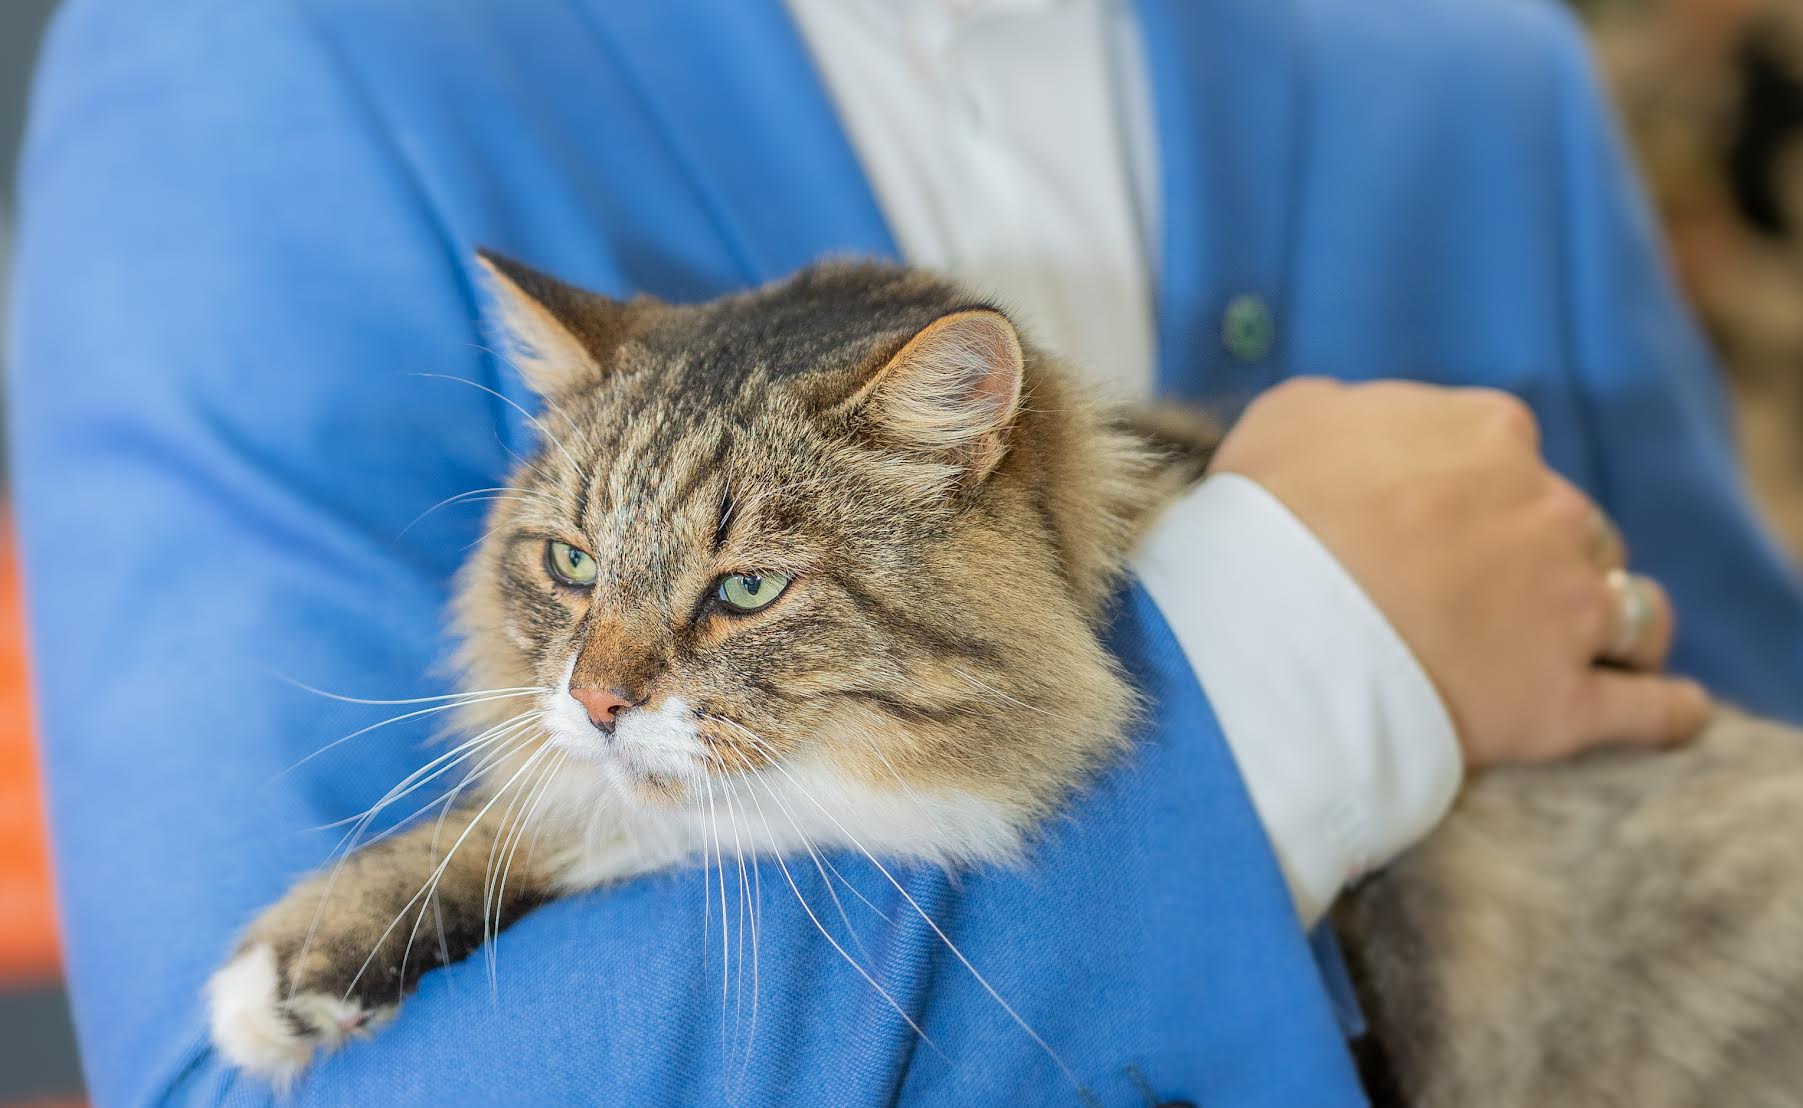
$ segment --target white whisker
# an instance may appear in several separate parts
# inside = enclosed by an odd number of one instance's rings
[[[730,781],[722,777],[721,790],[728,824],[735,846],[735,859],[738,871],[739,885],[737,900],[738,933],[733,1021],[735,1028],[742,1026],[741,1015],[743,996],[747,900],[749,892],[743,844],[740,837]]]
[[[394,919],[377,939],[369,955],[347,986],[341,999],[347,999],[380,950],[382,945],[410,908],[424,896],[428,904],[439,883],[459,849],[495,805],[524,774],[531,770],[537,761],[553,749],[548,745],[541,745],[478,812],[470,821],[423,886],[400,910]],[[423,919],[426,904],[421,904],[419,919]]]
[[[568,751],[558,750],[555,756],[546,762],[529,794],[527,805],[512,834],[494,893],[494,939],[490,945],[490,971],[491,995],[498,995],[498,934],[502,927],[506,885],[519,845],[549,790],[555,774],[567,756]],[[486,903],[483,917],[487,918]]]
[[[396,723],[469,706],[514,698],[547,691],[541,688],[500,692],[483,696],[473,696],[410,711],[358,729],[328,743],[286,768],[277,775],[277,779],[335,748],[360,736]]]
[[[923,1042],[936,1051],[938,1047],[917,1023],[876,979],[836,941],[814,913],[787,868],[779,851],[773,857],[796,899],[816,928],[837,953],[866,981],[919,1037]],[[752,798],[757,807],[767,835],[773,838],[774,834],[760,800],[752,793]],[[776,792],[760,778],[752,778],[763,785],[774,801]]]
[[[523,812],[525,802],[536,780],[528,776],[514,792],[499,820],[499,827],[491,842],[491,847],[484,864],[483,902],[480,913],[482,932],[479,948],[486,958],[492,1001],[498,997],[498,978],[496,970],[496,949],[494,941],[499,931],[499,909],[495,910],[496,922],[494,932],[489,929],[491,903],[498,875],[497,861],[512,825],[516,810]]]
[[[505,524],[488,529],[474,540],[460,548],[460,553],[464,553],[485,542],[496,533],[506,528]]]
[[[890,872],[841,822],[788,772],[763,740],[754,737],[753,741],[762,747],[770,766],[783,775],[802,797],[815,806],[871,863],[894,888],[987,993],[1054,1063],[1077,1090],[1087,1093],[1086,1088],[1062,1058],[992,985],[897,879]]]
[[[800,823],[793,810],[780,795],[772,792],[771,798],[787,819],[817,870],[839,917],[846,928],[848,936],[863,958],[874,962],[847,914],[819,853],[801,830]]]
[[[727,1038],[727,1007],[732,959],[728,925],[724,860],[721,850],[716,804],[714,799],[712,777],[704,775],[703,779],[707,786],[708,810],[719,873],[719,894],[721,913],[722,965],[721,1020],[721,1044],[723,1066],[728,1057]],[[706,862],[706,841],[704,837],[703,848],[705,868]]]
[[[519,730],[529,728],[542,713],[524,713],[470,740],[411,774],[374,805],[355,819],[355,823],[333,850],[338,855],[319,897],[319,902],[298,954],[293,963],[297,967],[303,964],[343,865],[357,848],[360,836],[377,815],[388,806],[460,762],[493,745],[506,745]],[[431,767],[453,755],[459,755],[447,765],[409,786],[409,782]],[[469,781],[467,776],[446,799],[447,806]],[[403,821],[371,841],[377,841],[405,825]],[[296,983],[291,977],[289,988],[291,995]]]
[[[868,898],[850,881],[840,872],[830,859],[823,855],[819,858],[831,873],[855,897],[880,918],[887,922],[893,922],[890,916]]]
[[[532,424],[546,439],[560,450],[578,473],[582,472],[581,465],[560,439],[551,433],[544,423],[518,403],[496,390],[473,380],[445,374],[422,372],[415,375],[428,378],[436,378],[461,383],[485,392],[505,402]]]
[[[272,676],[304,691],[329,699],[345,703],[380,706],[394,706],[452,701],[503,693],[544,692],[549,691],[547,686],[527,686],[467,691],[447,694],[409,698],[389,699],[360,698],[332,692],[315,687],[283,673],[266,667],[261,667]]]
[[[530,504],[534,503],[555,506],[555,502],[544,494],[507,485],[466,491],[444,498],[410,520],[395,537],[396,542],[407,535],[415,526],[438,510],[456,504],[470,502],[508,500]]]
[[[753,991],[750,1016],[745,1036],[739,1082],[742,1087],[750,1062],[750,1054],[757,1024],[760,983],[759,967],[760,925],[758,910],[761,903],[761,868],[754,865],[750,867],[752,900],[748,914],[752,939],[752,951],[751,955]],[[733,823],[736,843],[738,836],[738,820],[745,817],[744,809],[729,783],[724,791],[729,804],[737,815]],[[741,896],[745,894],[746,859],[741,848],[739,860],[741,875]],[[743,989],[741,980],[739,994],[742,1001]],[[735,1022],[739,1021],[735,1006]],[[741,954],[741,970],[744,961]],[[744,935],[741,927],[741,941]]]
[[[506,354],[484,344],[466,343],[466,345],[490,354],[504,363],[523,381],[528,381],[528,376],[519,364]],[[547,410],[559,417],[571,431],[580,431],[580,425],[548,398],[540,397]]]
[[[462,762],[492,747],[507,732],[543,718],[546,713],[541,710],[533,710],[513,717],[439,755],[411,773],[368,809],[361,813],[318,826],[313,830],[324,830],[372,819],[383,810]]]
[[[532,473],[551,487],[559,486],[560,482],[556,474],[543,466],[539,460],[522,455],[507,442],[497,426],[493,436],[496,442],[520,469]]]

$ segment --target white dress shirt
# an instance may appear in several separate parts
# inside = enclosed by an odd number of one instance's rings
[[[1062,357],[1117,397],[1147,397],[1153,382],[1155,322],[1151,289],[1158,221],[1154,130],[1137,30],[1125,0],[789,0],[789,5],[901,251],[910,262],[946,274],[997,300],[1036,344]],[[1393,628],[1309,530],[1257,484],[1232,474],[1211,477],[1163,516],[1134,564],[1206,690],[1284,871],[1302,921],[1313,925],[1347,881],[1388,860],[1433,827],[1449,807],[1462,773],[1456,734],[1432,684]]]

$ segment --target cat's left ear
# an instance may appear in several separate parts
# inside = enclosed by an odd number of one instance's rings
[[[866,416],[890,438],[961,468],[969,485],[982,481],[995,468],[1005,453],[1008,430],[1019,408],[1025,360],[1019,335],[1005,315],[989,308],[958,310],[936,320],[914,335],[876,374],[860,394],[859,403]]]
[[[491,251],[478,249],[475,259],[487,278],[509,349],[506,355],[535,393],[544,396],[601,376],[614,351],[632,332],[634,318],[644,305],[619,301],[572,286],[529,266]]]

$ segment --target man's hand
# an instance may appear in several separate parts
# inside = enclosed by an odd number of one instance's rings
[[[1670,744],[1695,735],[1710,713],[1709,696],[1693,681],[1660,675],[1675,626],[1670,604],[1656,583],[1620,573],[1627,553],[1591,500],[1541,461],[1536,420],[1524,404],[1503,392],[1388,382],[1348,386],[1319,379],[1297,379],[1276,387],[1251,404],[1218,452],[1212,469],[1252,478],[1291,509],[1341,561],[1413,650],[1446,701],[1470,767],[1550,759],[1609,743]]]

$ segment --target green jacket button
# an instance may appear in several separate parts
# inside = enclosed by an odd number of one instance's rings
[[[1267,356],[1272,349],[1275,329],[1271,313],[1263,299],[1255,294],[1246,293],[1235,296],[1227,304],[1222,316],[1222,341],[1227,352],[1236,359],[1245,362],[1255,362]]]

